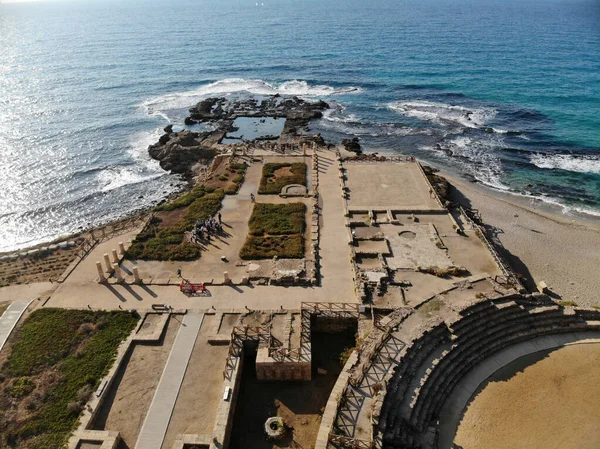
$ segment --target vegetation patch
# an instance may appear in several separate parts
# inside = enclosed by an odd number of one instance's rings
[[[79,415],[92,392],[97,389],[100,381],[107,373],[114,360],[119,344],[129,335],[136,325],[138,318],[127,312],[84,311],[48,308],[36,310],[29,316],[16,336],[15,342],[8,348],[8,358],[0,370],[0,408],[2,412],[0,422],[0,447],[39,448],[62,448],[77,424]]]
[[[200,248],[193,244],[185,241],[185,233],[192,230],[197,220],[205,220],[217,214],[221,207],[221,202],[226,194],[236,194],[244,180],[247,167],[245,163],[233,163],[219,165],[218,170],[221,174],[204,184],[199,185],[172,201],[155,207],[155,215],[145,230],[136,237],[125,255],[128,260],[164,260],[185,261],[198,259],[201,253]]]
[[[225,194],[223,190],[217,190],[210,192],[201,184],[174,201],[156,208],[157,213],[163,211],[168,212],[178,209],[187,208],[173,225],[163,225],[160,213],[153,217],[146,229],[137,235],[125,255],[126,259],[143,260],[193,260],[200,257],[200,248],[193,244],[184,242],[185,232],[192,230],[197,220],[205,220],[216,214],[221,207],[221,202]]]
[[[302,203],[280,204],[274,204],[256,203],[249,221],[249,235],[240,252],[240,257],[246,260],[271,258],[275,256],[282,258],[302,258],[304,254],[304,238],[306,206]]]
[[[276,204],[256,203],[249,221],[249,231],[251,235],[260,236],[265,234],[272,235],[287,235],[303,233],[305,229],[305,218],[306,206],[302,203]]]
[[[285,185],[296,184],[306,186],[306,181],[307,165],[304,163],[268,163],[263,166],[262,176],[258,191],[259,194],[279,194]]]
[[[249,235],[244,245],[240,251],[240,258],[245,260],[268,259],[272,258],[276,256],[280,258],[302,258],[304,255],[304,240],[301,235],[281,236],[272,236],[258,237]]]

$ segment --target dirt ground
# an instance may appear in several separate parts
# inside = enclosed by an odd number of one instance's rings
[[[58,249],[54,251],[34,256],[22,257],[18,259],[10,261],[0,262],[0,287],[9,285],[48,281],[59,277],[77,256],[77,245],[76,247],[65,249]],[[76,245],[80,244],[83,239],[75,239]]]
[[[10,304],[11,303],[7,301],[5,302],[0,302],[0,315],[1,317],[6,310]]]
[[[159,381],[180,325],[179,317],[170,317],[166,330],[159,344],[137,344],[116,376],[112,387],[93,425],[93,429],[119,431],[122,439],[119,449],[129,449],[134,447]]]
[[[261,382],[256,379],[255,365],[256,353],[247,353],[242,375],[242,382],[235,413],[230,445],[230,449],[266,449],[287,448],[310,449],[314,447],[323,411],[328,398],[342,367],[339,361],[339,355],[346,348],[354,345],[354,334],[352,332],[335,334],[313,333],[313,380],[309,382]],[[264,423],[268,418],[279,415],[290,429],[284,439],[279,441],[267,441],[264,437]],[[327,375],[319,375],[315,372],[318,367],[327,370]]]
[[[228,350],[228,345],[208,345],[208,337],[216,334],[221,320],[219,315],[205,315],[204,319],[191,356],[187,368],[171,418],[162,447],[164,449],[171,449],[177,434],[212,434],[217,409],[222,395],[223,371]],[[226,334],[231,332],[231,327],[224,325],[222,331]]]
[[[455,447],[465,449],[487,448],[536,449],[598,449],[600,445],[600,343],[574,345],[521,358],[497,372],[469,405],[455,437]]]

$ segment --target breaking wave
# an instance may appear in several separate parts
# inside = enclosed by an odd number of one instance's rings
[[[568,171],[583,173],[589,173],[600,174],[600,156],[584,155],[580,156],[564,154],[551,155],[549,154],[535,154],[530,157],[530,162],[539,168],[548,169],[560,169]]]
[[[239,78],[226,78],[189,91],[163,95],[143,102],[141,106],[146,108],[151,115],[157,110],[168,110],[186,108],[211,95],[227,95],[237,93],[247,93],[255,95],[276,95],[274,94],[312,98],[328,97],[338,95],[359,93],[363,90],[359,87],[352,86],[337,88],[327,85],[311,85],[305,81],[295,80],[286,81],[278,84],[264,81]]]
[[[479,128],[483,126],[496,116],[497,111],[492,108],[470,108],[462,106],[426,101],[412,100],[414,101],[399,101],[388,104],[388,108],[396,112],[409,117],[424,121],[431,122],[441,125],[457,124],[469,128]],[[493,130],[497,132],[502,132],[502,130]]]

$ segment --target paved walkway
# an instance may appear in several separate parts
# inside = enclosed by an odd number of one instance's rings
[[[0,352],[16,324],[33,299],[27,299],[25,300],[17,300],[11,303],[4,313],[0,318]]]
[[[135,448],[138,449],[160,449],[162,445],[188,364],[196,339],[204,318],[204,314],[186,314],[174,343],[155,394],[141,430]]]
[[[318,297],[304,299],[308,301],[337,302],[356,302],[350,251],[348,241],[348,232],[344,215],[341,185],[339,175],[338,163],[333,152],[329,151],[319,151],[319,187],[320,205],[323,211],[321,221],[319,255],[321,259],[321,273],[322,291]]]

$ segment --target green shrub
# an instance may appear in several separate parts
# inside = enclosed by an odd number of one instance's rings
[[[305,218],[306,206],[302,203],[278,204],[257,203],[254,207],[252,214],[249,221],[249,231],[251,235],[260,236],[265,234],[272,235],[288,235],[292,234],[303,233],[305,229]]]
[[[203,197],[207,190],[203,184],[202,184],[195,187],[190,191],[186,193],[174,200],[165,204],[156,207],[155,210],[158,211],[170,211],[188,206],[194,202],[197,198]]]
[[[176,200],[174,203],[180,204],[186,203],[187,209],[183,217],[179,222],[172,226],[149,225],[147,229],[136,237],[125,255],[126,260],[156,260],[160,261],[173,260],[193,260],[200,257],[200,250],[194,245],[183,243],[186,231],[191,231],[198,219],[205,220],[215,215],[221,207],[221,203],[225,193],[222,189],[214,190],[210,194],[204,186],[200,186],[187,194],[185,201]],[[195,198],[187,205],[191,192],[195,192]],[[170,207],[173,203],[169,203],[164,210],[175,210]]]
[[[131,333],[138,319],[128,312],[105,312],[46,308],[34,311],[23,324],[18,340],[13,346],[11,354],[2,369],[3,376],[18,378],[13,382],[13,387],[18,386],[15,392],[22,396],[33,384],[28,378],[20,377],[23,372],[40,374],[44,371],[57,371],[60,375],[59,381],[50,386],[46,394],[39,399],[39,407],[30,407],[35,410],[24,421],[17,423],[16,431],[10,431],[10,438],[15,442],[27,441],[27,448],[60,448],[65,445],[68,437],[77,424],[81,406],[95,389],[112,364],[119,344]],[[90,335],[86,335],[78,330],[86,323],[94,324],[94,330]],[[70,404],[79,404],[71,408]]]
[[[239,187],[239,185],[235,184],[231,184],[233,185],[229,185],[226,189],[225,187],[224,193],[228,195],[233,195],[237,194]]]
[[[284,186],[291,184],[298,184],[306,186],[306,179],[307,165],[304,163],[266,163],[263,167],[262,177],[259,186],[258,193],[263,194],[279,194]],[[285,167],[290,167],[291,175],[280,176],[276,176],[276,171]]]
[[[186,261],[193,260],[197,259],[200,255],[200,249],[196,246],[188,243],[184,243],[170,250],[170,260]]]
[[[230,167],[230,171],[240,173],[245,173],[245,172],[247,169],[247,165],[244,163],[231,163],[229,169]]]
[[[304,257],[304,240],[302,235],[280,236],[272,236],[260,237],[249,235],[244,245],[240,251],[240,258],[245,260],[268,259],[272,258],[276,256],[280,258],[300,258]]]
[[[236,184],[240,184],[242,183],[244,179],[244,175],[237,175],[231,180]]]
[[[218,177],[219,181],[220,181],[224,182],[228,180],[229,178],[227,174],[224,174]]]
[[[34,390],[35,386],[31,379],[27,377],[21,377],[15,379],[10,387],[9,391],[9,395],[14,398],[22,398],[30,394]]]

